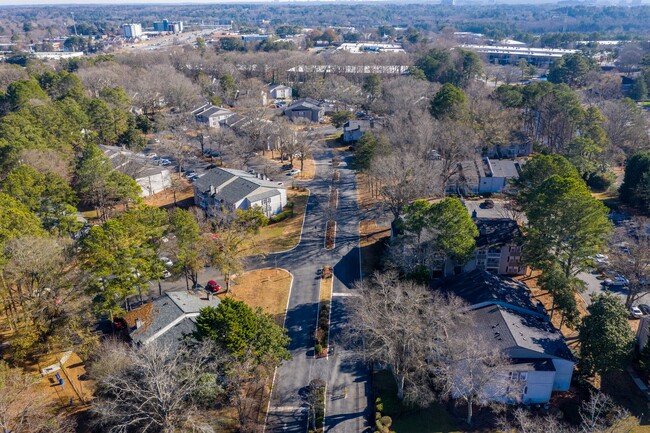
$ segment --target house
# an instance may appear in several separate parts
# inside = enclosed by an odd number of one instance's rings
[[[284,113],[290,120],[302,119],[306,119],[312,122],[319,122],[322,120],[325,110],[319,101],[309,98],[305,98],[303,99],[297,100],[285,108]]]
[[[518,224],[515,220],[507,218],[478,218],[472,215],[474,221],[479,231],[479,235],[476,239],[476,250],[475,257],[465,264],[463,271],[469,272],[475,269],[479,269],[503,275],[524,275],[527,271],[527,267],[523,262],[521,241],[522,233]]]
[[[483,158],[463,161],[459,163],[458,174],[447,184],[447,193],[457,193],[462,195],[475,194],[499,193],[504,191],[508,185],[508,180],[518,178],[522,165],[526,162],[519,160],[511,160],[507,159],[499,160],[486,157]]]
[[[540,303],[533,302],[530,292],[524,283],[478,269],[471,272],[461,274],[438,282],[438,290],[458,296],[469,305],[469,312],[481,337],[500,349],[510,360],[507,370],[508,377],[521,388],[521,401],[528,404],[549,402],[553,391],[567,391],[570,386],[575,360],[561,333],[553,326]]]
[[[271,83],[273,84],[269,84],[269,93],[272,99],[290,99],[292,96],[292,92],[293,92],[292,88],[284,85],[277,84]]]
[[[207,123],[210,128],[219,128],[226,119],[236,114],[232,111],[221,107],[217,107],[211,104],[205,104],[192,111],[192,114],[197,122],[202,123]]]
[[[126,313],[123,317],[129,339],[136,345],[145,345],[154,342],[167,346],[178,347],[183,339],[192,334],[196,329],[196,321],[201,309],[208,306],[217,307],[220,302],[219,298],[202,290],[184,291],[165,292],[163,296],[136,309]]]
[[[233,211],[238,210],[246,210],[256,206],[260,206],[267,217],[281,213],[287,202],[286,188],[279,182],[272,181],[261,175],[257,175],[242,171],[233,169],[215,168],[196,180],[194,184],[194,200],[196,205],[200,207],[209,215],[213,216],[223,209]]]
[[[361,139],[366,132],[374,127],[374,122],[367,120],[351,120],[346,122],[343,128],[343,141],[347,143],[356,142]]]
[[[140,187],[142,191],[140,197],[146,197],[155,194],[171,187],[171,174],[169,169],[161,166],[154,165],[152,161],[143,155],[135,154],[120,147],[99,145],[100,148],[109,159],[114,169],[133,178]]]

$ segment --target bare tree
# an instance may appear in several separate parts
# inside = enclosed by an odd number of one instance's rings
[[[650,236],[648,233],[649,221],[645,218],[637,217],[629,225],[617,228],[614,238],[614,243],[611,249],[611,254],[612,266],[619,272],[629,280],[625,303],[627,309],[634,304],[644,295],[650,293]]]
[[[607,119],[603,125],[608,137],[611,141],[613,149],[623,151],[627,156],[631,155],[637,151],[647,148],[649,140],[647,132],[648,126],[648,120],[644,113],[632,102],[628,100],[619,100],[617,101],[604,101],[599,107],[602,113]]]
[[[532,433],[573,433],[574,429],[567,426],[560,422],[557,417],[550,415],[543,416],[534,414],[524,408],[516,408],[512,414],[512,419],[508,419],[504,416],[500,417],[498,421],[499,430],[507,432]]]
[[[351,323],[355,323],[354,329],[350,329],[350,337],[354,340],[363,342],[362,356],[368,361],[377,362],[387,365],[391,369],[397,385],[398,398],[423,406],[437,398],[431,380],[431,360],[437,357],[437,348],[450,332],[449,325],[460,326],[465,322],[461,302],[455,298],[446,298],[410,281],[401,281],[396,273],[389,272],[384,274],[375,273],[369,284],[365,284],[360,290],[359,301],[353,305]]]
[[[437,382],[441,387],[446,395],[454,399],[464,401],[467,406],[467,413],[466,422],[471,425],[474,405],[483,406],[493,404],[496,398],[517,401],[521,396],[520,392],[521,384],[517,380],[513,380],[508,373],[509,360],[500,349],[492,345],[481,336],[473,324],[463,326],[458,326],[454,328],[448,338],[440,344],[436,365],[434,369]]]
[[[4,361],[0,361],[0,430],[5,433],[67,433],[75,431],[72,421],[53,416],[51,412],[54,408],[47,403],[47,396],[41,388],[41,378],[28,374],[17,368],[10,368]]]
[[[174,350],[168,346],[154,342],[138,347],[129,347],[121,343],[108,341],[104,344],[99,352],[98,357],[90,366],[90,373],[97,382],[98,391],[91,410],[97,417],[96,422],[103,431],[113,433],[130,431],[149,432],[168,432],[200,427],[205,432],[213,432],[208,423],[202,421],[197,413],[195,397],[205,383],[205,375],[216,373],[215,368],[222,363],[223,357],[209,344],[202,345],[191,351],[185,348]],[[212,386],[217,387],[216,376]]]
[[[590,400],[584,401],[580,409],[580,413],[581,423],[579,431],[586,433],[603,433],[607,432],[616,433],[628,433],[634,431],[639,425],[638,420],[630,415],[627,410],[615,404],[613,400],[608,396],[599,391],[595,391],[591,393]]]
[[[451,121],[434,121],[433,126],[433,134],[435,138],[432,151],[438,152],[436,157],[439,157],[440,177],[440,187],[444,195],[447,184],[459,172],[459,164],[464,160],[472,158],[476,155],[475,135],[472,129],[467,124]]]

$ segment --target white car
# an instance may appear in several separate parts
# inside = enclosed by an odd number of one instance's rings
[[[621,287],[629,285],[629,281],[625,278],[621,276],[616,276],[612,279],[613,278],[608,278],[603,281],[604,285],[608,286],[617,287]]]
[[[631,306],[630,309],[630,313],[632,317],[637,318],[641,318],[643,315],[642,311],[636,306]]]
[[[288,175],[296,175],[300,173],[302,171],[299,169],[293,169],[289,171]]]
[[[171,275],[172,275],[170,271],[166,270],[164,270],[162,274],[163,278],[165,279],[171,277]]]
[[[165,166],[171,165],[172,164],[170,160],[166,159],[161,159],[160,161],[160,165]]]
[[[167,257],[164,256],[160,256],[159,258],[163,263],[164,265],[168,267],[172,267],[173,265],[173,261]]]

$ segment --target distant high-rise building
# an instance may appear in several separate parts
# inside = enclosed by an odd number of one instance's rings
[[[125,24],[122,26],[124,37],[128,39],[133,39],[138,38],[142,36],[142,29],[141,24],[137,24],[131,23],[133,24]]]
[[[456,1],[454,0],[441,0],[441,5],[446,6],[454,6],[456,3]]]
[[[153,27],[154,31],[163,32],[181,33],[184,27],[182,21],[175,22],[171,22],[166,19],[161,20],[163,21],[153,23]]]

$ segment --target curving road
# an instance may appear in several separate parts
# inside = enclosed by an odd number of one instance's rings
[[[328,214],[329,189],[332,184],[331,150],[315,155],[316,177],[307,184],[311,192],[307,205],[301,241],[294,249],[252,261],[249,265],[250,269],[271,266],[283,268],[291,272],[294,276],[285,322],[291,341],[292,360],[284,362],[276,371],[265,432],[305,432],[307,428],[307,412],[302,396],[310,381],[316,377],[327,381],[327,389],[325,431],[340,433],[358,433],[367,429],[370,390],[367,372],[362,364],[353,359],[350,352],[340,343],[342,332],[348,324],[346,317],[346,304],[353,301],[355,296],[354,283],[360,279],[359,228],[360,215],[357,200],[355,175],[347,166],[349,157],[344,159],[339,169],[340,179],[334,184],[339,190],[339,203],[335,218],[337,224],[336,245],[333,250],[324,250],[324,229]],[[314,359],[313,343],[311,338],[317,322],[320,282],[317,273],[325,264],[334,266],[333,298],[331,316],[330,343],[335,348],[328,358]]]

